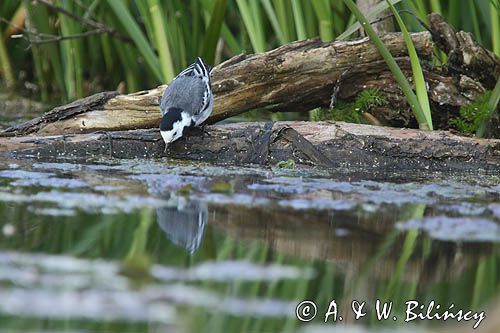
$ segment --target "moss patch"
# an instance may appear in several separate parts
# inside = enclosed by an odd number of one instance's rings
[[[283,161],[279,161],[276,165],[276,167],[283,169],[295,169],[296,167],[295,161],[290,159],[289,160]]]
[[[371,110],[372,108],[386,105],[387,101],[383,93],[378,89],[371,88],[363,91],[357,96],[354,102],[350,102],[338,101],[333,109],[320,108],[316,109],[311,112],[311,120],[316,121],[332,120],[337,121],[342,121],[354,123],[363,123],[364,121],[362,114]]]
[[[489,113],[489,109],[488,102],[491,95],[491,91],[488,91],[480,96],[473,102],[460,108],[459,117],[450,120],[450,125],[454,126],[460,131],[466,133],[475,133],[478,128],[483,121],[488,118]]]

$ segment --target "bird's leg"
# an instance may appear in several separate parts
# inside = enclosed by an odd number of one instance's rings
[[[204,135],[211,136],[210,132],[207,131],[206,126],[208,125],[204,124],[202,124],[201,123],[200,128],[202,132],[202,138]]]
[[[203,124],[199,126],[194,126],[189,128],[189,131],[191,134],[200,135],[201,132],[201,136],[204,137],[205,135],[210,136],[211,136],[209,132],[207,131],[205,127],[207,125]]]
[[[167,153],[167,150],[168,146],[165,142],[165,147],[163,153]]]

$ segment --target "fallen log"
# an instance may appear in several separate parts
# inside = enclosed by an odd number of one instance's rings
[[[239,55],[214,68],[212,75],[212,87],[215,97],[214,111],[209,121],[213,123],[251,109],[272,105],[274,110],[282,111],[291,108],[298,110],[307,110],[328,102],[332,93],[333,87],[344,71],[351,70],[349,77],[358,77],[363,81],[368,81],[367,74],[372,76],[372,82],[378,74],[387,70],[385,64],[368,38],[355,41],[324,43],[317,39],[294,42],[265,53],[247,56]],[[54,109],[38,119],[7,130],[4,135],[25,135],[31,133],[46,135],[70,133],[87,133],[98,130],[121,130],[157,127],[160,119],[159,108],[159,99],[166,85],[155,89],[119,96],[106,93],[105,98],[101,95],[80,100],[63,107]],[[391,34],[384,37],[384,41],[395,57],[403,57],[407,55],[406,47],[403,37],[399,34]],[[430,58],[432,50],[432,41],[429,33],[413,34],[413,40],[420,55],[424,58]]]
[[[246,164],[274,165],[280,161],[291,159],[300,164],[327,168],[350,167],[359,167],[371,170],[474,170],[481,168],[488,170],[500,170],[500,140],[475,138],[458,136],[444,131],[424,131],[337,122],[269,122],[267,123],[242,123],[207,126],[208,136],[198,133],[192,133],[170,145],[167,155],[173,158],[241,165]],[[50,136],[0,137],[0,154],[16,157],[35,157],[44,159],[67,158],[84,159],[101,156],[119,158],[152,158],[164,156],[164,143],[157,129],[145,129],[141,130],[116,131]]]
[[[378,88],[388,97],[390,107],[374,110],[374,116],[386,125],[416,127],[416,123],[403,95],[373,44],[366,38],[346,42],[336,41],[325,43],[316,39],[295,42],[265,53],[247,56],[243,55],[237,56],[216,67],[212,75],[212,84],[215,97],[214,111],[208,122],[213,123],[255,108],[266,108],[271,111],[306,111],[316,107],[329,105],[333,90],[340,77],[344,74],[338,97],[342,99],[352,99],[361,91],[367,88]],[[158,103],[165,86],[160,86],[155,89],[124,95],[113,93],[98,94],[50,111],[41,117],[6,130],[0,136],[24,135],[34,133],[45,135],[76,133],[88,133],[99,130],[110,131],[158,127],[159,121]],[[481,83],[462,74],[459,79],[439,70],[427,68],[424,74],[429,85],[429,96],[436,111],[434,123],[439,128],[446,128],[449,118],[458,114],[459,107],[468,103],[485,91]],[[394,33],[383,36],[384,42],[403,68],[407,76],[411,78],[406,45],[401,34]],[[428,32],[411,34],[418,53],[422,60],[429,60],[432,55],[433,42]]]

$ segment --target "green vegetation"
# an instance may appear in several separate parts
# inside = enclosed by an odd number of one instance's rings
[[[323,108],[318,108],[311,111],[310,116],[311,121],[325,121],[329,120],[336,121],[342,121],[356,123],[364,123],[363,118],[360,109],[356,109],[353,103],[341,101],[338,101],[333,109]]]
[[[389,0],[386,1],[398,24],[404,37],[410,59],[414,83],[415,85],[416,95],[420,108],[424,115],[425,119],[425,125],[420,124],[419,116],[418,118],[420,127],[424,126],[431,130],[433,129],[432,119],[429,100],[427,93],[427,88],[419,58],[406,26],[398,12],[394,7]]]
[[[477,129],[476,134],[478,137],[482,137],[485,133],[488,124],[490,119],[492,119],[496,117],[498,113],[498,107],[500,100],[500,77],[499,77],[494,88],[492,93],[488,101],[488,112],[487,116],[483,119],[481,123]]]
[[[295,169],[296,167],[295,161],[290,159],[289,160],[283,161],[279,161],[276,165],[276,167],[283,169]]]
[[[343,121],[357,123],[364,123],[363,112],[369,112],[373,108],[383,106],[387,104],[387,101],[384,95],[379,89],[370,88],[360,92],[353,103],[339,101],[333,109],[320,108],[316,109],[311,112],[311,120],[316,121],[332,120],[337,121]]]
[[[410,85],[410,84],[402,72],[400,68],[380,38],[371,26],[369,22],[352,0],[344,0],[344,1],[351,11],[361,23],[365,31],[375,45],[377,49],[387,64],[401,88],[416,118],[421,129],[432,130],[432,123],[428,119],[425,112]]]
[[[468,105],[464,106],[460,108],[460,117],[455,118],[450,120],[450,124],[456,127],[459,131],[472,134],[476,132],[479,128],[481,124],[484,120],[488,118],[489,112],[489,106],[488,102],[491,96],[491,92],[487,92],[482,95],[475,101]]]
[[[371,109],[375,107],[383,106],[387,104],[387,101],[383,93],[378,89],[370,88],[361,92],[356,98],[354,105],[356,111],[363,112],[367,112]]]

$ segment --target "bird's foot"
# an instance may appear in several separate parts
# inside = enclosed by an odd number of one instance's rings
[[[206,128],[207,125],[206,124],[202,124],[200,127],[200,128],[202,132],[202,137],[206,135],[210,137],[211,135],[210,133]]]
[[[191,134],[200,135],[203,137],[206,136],[204,135],[211,136],[211,134],[207,131],[206,126],[207,125],[200,125],[202,126],[198,126],[190,128],[189,131]]]

